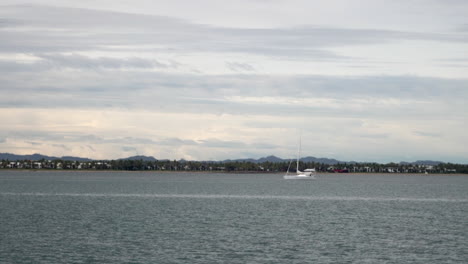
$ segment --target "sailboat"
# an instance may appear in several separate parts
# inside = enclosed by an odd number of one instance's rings
[[[296,164],[296,174],[289,174],[289,170],[292,162],[292,159],[288,167],[288,169],[286,175],[283,176],[284,179],[316,179],[315,177],[316,171],[314,168],[310,169],[305,169],[304,171],[300,171],[299,168],[299,163],[301,152],[301,139],[300,137],[299,143],[297,159]]]

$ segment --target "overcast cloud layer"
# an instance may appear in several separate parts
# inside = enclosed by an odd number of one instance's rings
[[[2,122],[0,133],[0,152],[23,154],[71,155],[100,159],[113,159],[136,155],[150,155],[157,158],[205,160],[209,159],[254,158],[271,155],[287,158],[295,156],[299,131],[302,131],[303,155],[349,160],[382,162],[427,159],[468,164],[468,77],[468,1],[336,1],[238,1],[221,5],[216,1],[96,1],[3,1],[0,11],[0,115]]]

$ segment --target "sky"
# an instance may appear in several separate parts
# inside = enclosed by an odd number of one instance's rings
[[[185,1],[123,0],[40,0],[36,1],[0,0],[0,152],[23,154],[39,153],[56,156],[76,156],[97,159],[115,159],[138,155],[153,156],[158,159],[213,160],[264,157],[270,155],[286,158],[296,157],[300,137],[302,156],[326,157],[346,161],[393,162],[423,160],[468,164],[468,0],[330,0],[326,1],[292,0]]]

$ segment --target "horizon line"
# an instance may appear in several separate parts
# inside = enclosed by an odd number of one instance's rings
[[[61,157],[53,156],[48,155],[39,153],[27,154],[17,154],[4,152],[0,154],[1,155],[26,156],[32,156],[36,155],[43,156],[56,160],[58,159],[69,158],[74,161],[79,161],[79,159],[93,161],[101,161],[124,160],[132,158],[141,157],[154,159],[156,161],[177,161],[200,162],[216,162],[239,161],[250,161],[248,160],[258,161],[262,159],[273,158],[279,159],[283,162],[294,160],[298,158],[282,158],[275,155],[269,155],[257,158],[229,158],[221,160],[190,160],[183,158],[178,159],[160,158],[155,158],[154,156],[142,155],[134,155],[126,157],[118,158],[112,158],[98,159],[85,157],[81,157],[68,155],[62,155]],[[307,159],[324,159],[337,162],[338,163],[371,163],[382,164],[397,163],[395,164],[407,163],[411,164],[420,162],[441,163],[464,164],[468,164],[468,163],[463,163],[451,162],[429,159],[417,159],[413,161],[405,161],[405,160],[385,162],[369,161],[361,161],[351,160],[347,161],[339,160],[335,158],[321,157],[309,156],[300,158],[300,161]],[[315,162],[324,163],[317,161],[312,161]],[[73,160],[74,157],[78,160]]]

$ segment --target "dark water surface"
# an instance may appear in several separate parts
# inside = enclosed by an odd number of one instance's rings
[[[226,174],[170,173],[18,171],[0,171],[0,263],[407,263],[468,263],[468,176],[426,175],[324,174],[314,181],[284,180],[280,174]]]

